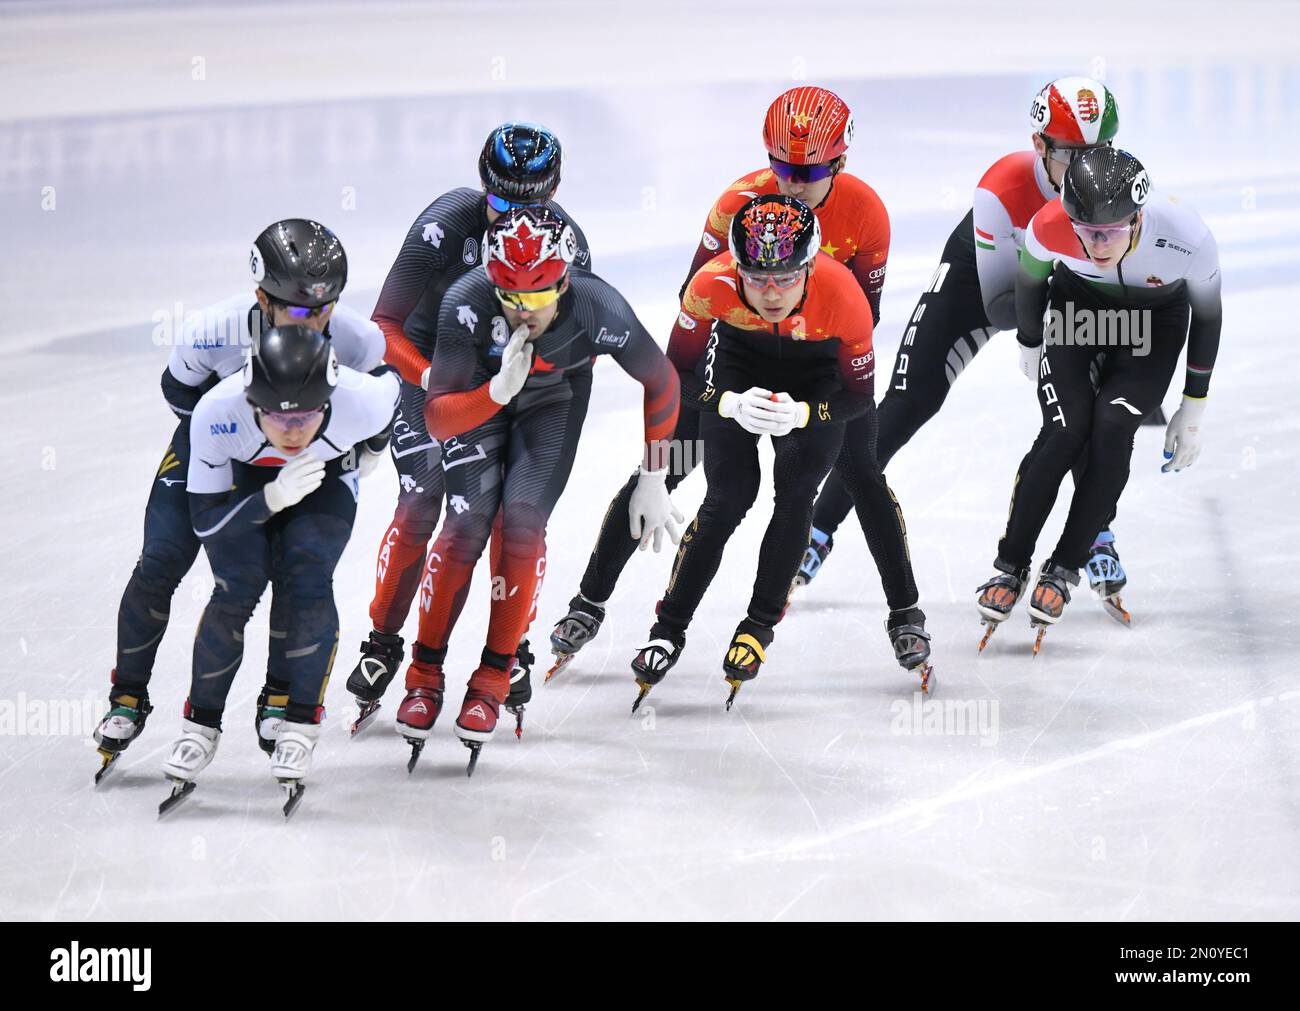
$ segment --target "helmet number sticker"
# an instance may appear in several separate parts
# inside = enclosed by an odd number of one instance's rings
[[[1149,178],[1144,168],[1134,179],[1131,190],[1131,195],[1134,203],[1140,206],[1146,202],[1150,187]]]
[[[1031,120],[1038,125],[1042,126],[1046,124],[1048,120],[1048,106],[1041,94],[1034,99],[1031,108]]]
[[[250,271],[255,282],[261,283],[265,276],[265,264],[258,248],[255,244],[250,251]]]

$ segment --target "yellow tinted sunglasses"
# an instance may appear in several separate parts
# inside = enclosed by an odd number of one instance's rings
[[[494,289],[496,296],[503,306],[507,306],[520,311],[536,311],[547,307],[555,303],[560,297],[558,286],[538,291],[528,291],[520,292],[503,290],[499,288]]]

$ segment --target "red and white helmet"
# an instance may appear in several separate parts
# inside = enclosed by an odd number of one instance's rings
[[[1032,130],[1066,147],[1092,146],[1107,143],[1113,139],[1118,129],[1118,111],[1114,97],[1102,83],[1086,77],[1064,77],[1045,86],[1031,103],[1030,117]]]
[[[577,239],[573,228],[552,210],[544,206],[527,206],[511,209],[490,225],[484,237],[483,260],[488,277],[496,288],[508,291],[538,291],[558,284],[566,274],[577,253]]]
[[[803,86],[791,89],[779,96],[768,108],[763,129],[763,141],[770,155],[778,160],[794,164],[815,164],[828,162],[845,153],[853,138],[853,120],[849,108],[837,95],[826,89],[813,86]]]

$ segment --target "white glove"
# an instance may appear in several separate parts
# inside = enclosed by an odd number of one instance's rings
[[[431,366],[428,366],[423,370],[420,384],[421,388],[426,392],[428,391],[428,386],[431,370]]]
[[[680,543],[681,533],[678,525],[684,522],[684,516],[674,505],[666,488],[667,468],[655,471],[647,471],[642,467],[629,504],[630,535],[640,541],[639,549],[644,550],[653,541],[653,548],[656,553],[660,552],[663,533],[666,529],[673,544]]]
[[[807,425],[810,413],[809,405],[805,402],[793,400],[788,393],[782,392],[776,394],[770,402],[773,416],[779,421],[780,426],[778,430],[772,432],[773,437],[780,437],[786,435],[795,428],[801,428]]]
[[[1195,399],[1184,396],[1180,407],[1169,421],[1166,431],[1163,455],[1166,462],[1162,467],[1162,472],[1177,471],[1190,466],[1197,460],[1200,450],[1199,425],[1207,402],[1205,398]]]
[[[772,392],[755,386],[742,393],[728,391],[723,393],[719,400],[719,413],[722,417],[734,420],[747,431],[755,435],[774,434],[781,426],[775,411],[777,405],[771,400]]]
[[[280,470],[275,480],[263,488],[268,507],[273,514],[298,503],[323,483],[325,463],[308,449],[301,452],[286,463]]]
[[[1018,342],[1020,357],[1020,369],[1026,377],[1036,384],[1039,378],[1041,360],[1043,348],[1042,344],[1032,348]]]
[[[385,454],[383,451],[375,452],[363,447],[358,459],[358,472],[360,477],[364,479],[377,469],[381,460]]]
[[[522,388],[528,376],[532,361],[533,351],[532,346],[526,343],[530,331],[526,324],[522,324],[513,333],[503,352],[500,370],[489,382],[489,393],[492,400],[503,406],[509,403]]]

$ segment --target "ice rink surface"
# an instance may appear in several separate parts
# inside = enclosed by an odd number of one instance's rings
[[[805,5],[788,31],[778,5],[694,6],[318,3],[305,39],[297,5],[7,4],[0,10],[0,198],[3,208],[0,423],[7,435],[0,580],[0,918],[874,918],[1291,919],[1300,915],[1300,674],[1296,277],[1300,264],[1300,18],[1292,5],[1098,7],[1091,38],[1037,5]],[[250,719],[266,655],[265,605],[254,615],[219,754],[189,804],[160,824],[161,764],[179,725],[193,631],[212,583],[202,559],[177,594],[152,687],[155,714],[111,781],[96,791],[90,731],[104,709],[119,597],[135,560],[148,487],[173,425],[157,389],[172,320],[247,285],[246,250],[259,229],[280,216],[313,215],[339,231],[353,263],[347,301],[367,311],[410,219],[447,187],[474,183],[477,152],[489,128],[507,117],[543,120],[566,144],[561,201],[589,234],[596,270],[625,292],[654,332],[663,336],[709,203],[730,180],[764,163],[758,125],[772,96],[799,81],[835,87],[855,110],[858,131],[849,166],[883,195],[895,235],[877,343],[881,392],[906,319],[984,167],[1028,142],[1028,100],[1045,80],[1071,72],[1104,77],[1120,103],[1122,144],[1143,159],[1157,186],[1195,204],[1217,234],[1224,264],[1225,329],[1197,466],[1176,476],[1159,473],[1162,430],[1142,428],[1116,526],[1134,627],[1122,629],[1082,589],[1036,660],[1023,611],[978,655],[974,588],[988,576],[1016,467],[1038,425],[1010,334],[997,337],[959,380],[942,412],[891,464],[933,639],[940,691],[923,708],[889,651],[883,596],[859,530],[844,526],[825,570],[783,621],[763,672],[727,714],[720,656],[747,600],[768,493],[733,540],[678,666],[635,718],[629,662],[667,580],[668,555],[633,558],[598,639],[530,705],[521,743],[503,726],[470,781],[446,715],[411,778],[392,721],[395,687],[374,729],[349,742],[346,678],[367,629],[375,552],[396,497],[390,467],[365,483],[354,535],[335,577],[343,634],[322,739],[303,806],[288,825]],[[639,459],[640,393],[615,365],[602,363],[573,479],[550,524],[548,570],[532,641],[540,646],[573,593],[606,502]],[[482,648],[489,584],[481,571],[448,658],[449,703]],[[258,40],[297,29],[299,46],[277,59]],[[697,475],[677,495],[689,515],[704,492]],[[1064,495],[1039,547],[1048,550],[1063,521]],[[1181,368],[1164,403],[1176,408]]]

